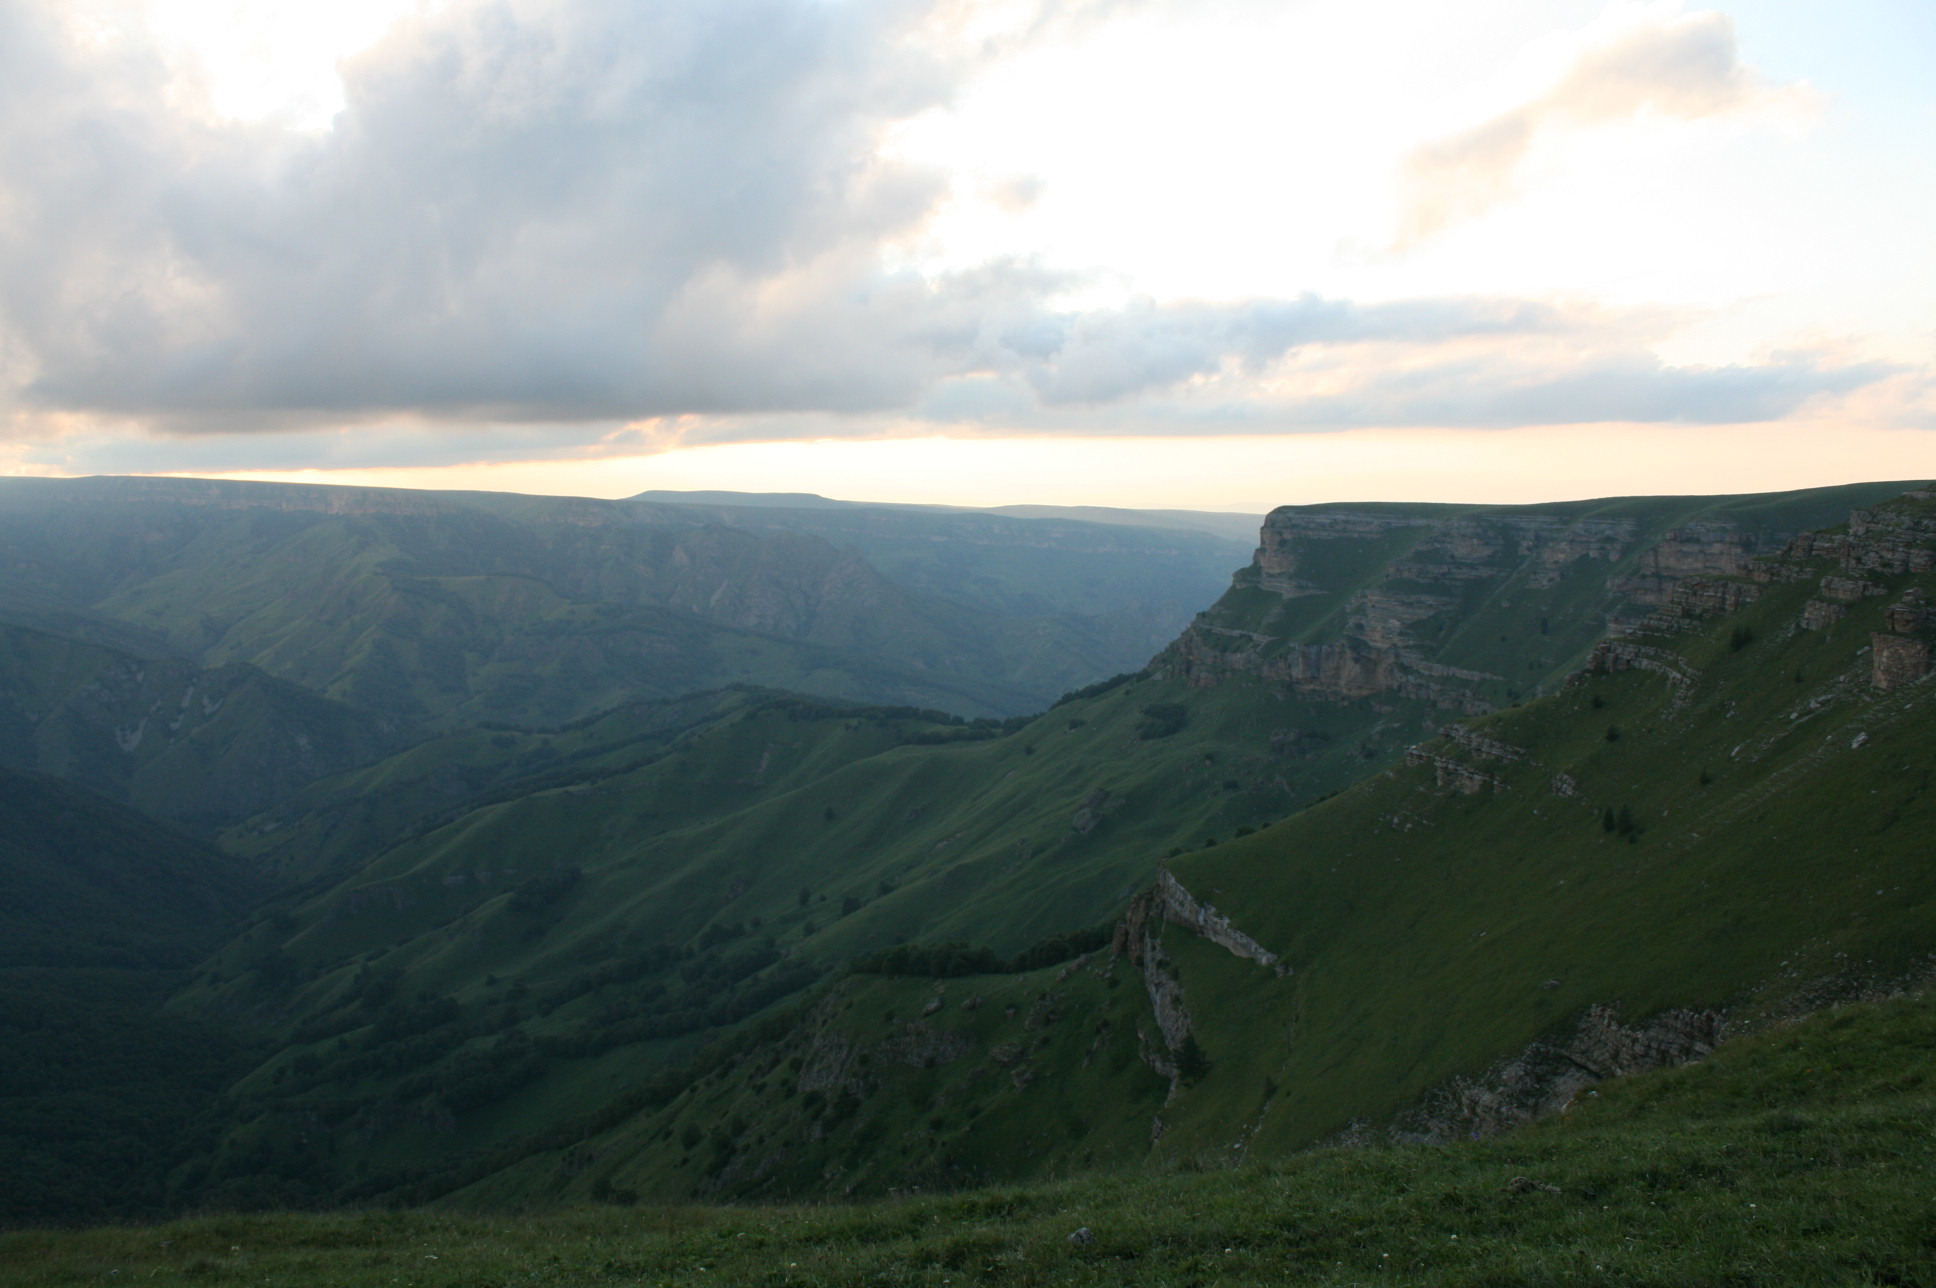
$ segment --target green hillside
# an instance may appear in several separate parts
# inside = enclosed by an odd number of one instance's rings
[[[326,699],[242,663],[206,669],[178,658],[138,656],[79,640],[0,623],[0,764],[55,774],[159,817],[210,828],[257,814],[317,779],[390,753],[407,740],[402,721]]]
[[[1036,716],[998,721],[732,686],[626,699],[568,722],[461,720],[395,753],[304,782],[222,835],[226,849],[282,882],[275,900],[201,962],[164,1017],[247,1035],[208,1043],[235,1075],[204,1079],[195,1132],[134,1206],[213,1201],[245,1208],[376,1202],[494,1209],[578,1202],[826,1199],[1283,1160],[1324,1141],[1448,1141],[1489,1134],[1576,1101],[1593,1079],[1703,1055],[1724,1035],[1924,974],[1932,955],[1919,767],[1931,763],[1924,592],[1936,566],[1936,516],[1923,493],[1877,505],[1869,488],[1767,498],[1641,499],[1531,508],[1319,507],[1274,511],[1256,560],[1225,597],[1147,667],[1080,689]],[[1790,524],[1860,501],[1847,526],[1797,539]]]
[[[231,934],[244,912],[266,893],[268,883],[246,866],[164,825],[56,780],[0,768],[0,1176],[0,1224],[66,1222],[164,1212],[170,1205],[167,1172],[216,1138],[219,1090],[249,1064],[236,1035],[208,1019],[166,1013],[164,1001],[183,981],[183,972]]]
[[[1858,861],[1825,846],[1816,810],[1858,799],[1884,750],[1906,765],[1927,762],[1920,687],[1866,687],[1870,628],[1924,574],[1897,572],[1811,630],[1795,625],[1822,581],[1846,576],[1821,554],[1741,565],[1738,578],[1676,578],[1642,631],[1600,661],[1613,669],[1564,693],[1472,721],[1398,764],[1446,718],[1429,693],[1344,696],[1233,664],[1207,684],[1201,666],[1167,665],[999,729],[744,694],[609,755],[604,743],[637,716],[546,737],[576,761],[542,783],[505,782],[454,803],[447,817],[410,812],[410,829],[349,877],[307,887],[270,926],[219,954],[184,1004],[261,1017],[283,1046],[278,1056],[238,1084],[236,1130],[216,1174],[239,1183],[271,1140],[279,1160],[267,1175],[323,1193],[426,1197],[473,1184],[475,1202],[549,1201],[605,1185],[655,1197],[879,1192],[1051,1174],[1109,1163],[1277,1155],[1348,1129],[1456,1136],[1544,1104],[1543,1056],[1508,1071],[1514,1094],[1448,1119],[1433,1099],[1538,1043],[1561,1049],[1584,1016],[1613,1047],[1655,1045],[1690,1053],[1713,1038],[1713,1018],[1658,1034],[1638,1026],[1661,1010],[1748,1006],[1757,988],[1773,999],[1930,952],[1910,821]],[[1213,904],[1255,943],[1268,966],[1234,956],[1143,899],[1111,956],[1098,938],[1168,857],[1184,898]],[[317,797],[430,780],[409,758],[321,785]],[[281,864],[323,871],[327,829],[293,820]],[[686,1066],[693,1053],[723,1033],[753,1042],[724,1066]],[[1891,894],[1812,892],[1841,870]],[[302,1143],[293,1123],[338,1123],[326,1148]],[[919,950],[847,976],[848,963],[908,943]],[[280,975],[250,967],[271,945]],[[572,1150],[616,1161],[588,1172]]]
[[[265,894],[270,885],[248,866],[180,832],[72,786],[44,776],[0,769],[0,876],[8,896],[0,905],[0,967],[68,967],[182,968],[192,965],[223,940],[242,911]]]
[[[602,1166],[573,1172],[568,1149],[541,1150],[469,1191],[482,1204],[615,1187],[652,1197],[836,1194],[1046,1175],[1124,1160],[1215,1166],[1282,1155],[1332,1137],[1459,1139],[1560,1107],[1593,1078],[1703,1053],[1720,1033],[1925,975],[1936,965],[1927,768],[1935,762],[1923,602],[1936,552],[1931,502],[1912,499],[1867,515],[1861,531],[1826,537],[1739,583],[1688,583],[1667,613],[1597,652],[1595,669],[1560,695],[1469,723],[1373,780],[1260,832],[1173,860],[1175,882],[1138,901],[1110,953],[1020,976],[959,973],[948,953],[907,953],[905,974],[849,976],[802,1018],[621,1124],[590,1123],[574,1150]],[[1728,596],[1753,600],[1735,614],[1710,608]],[[783,1093],[825,1082],[821,1100]]]
[[[1930,1061],[1936,1053],[1936,1004],[1924,995],[1840,1009],[1723,1047],[1702,1064],[1608,1083],[1565,1115],[1492,1140],[1430,1147],[1324,1149],[1246,1168],[1099,1174],[1063,1182],[818,1207],[656,1207],[607,1189],[601,1203],[533,1213],[374,1212],[199,1217],[156,1227],[0,1234],[7,1281],[31,1286],[122,1280],[308,1285],[644,1282],[758,1284],[805,1288],[884,1283],[1227,1284],[1654,1284],[1668,1286],[1929,1284],[1936,1273],[1929,1243]]]

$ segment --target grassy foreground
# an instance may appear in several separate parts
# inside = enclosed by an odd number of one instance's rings
[[[1321,1150],[1238,1170],[1128,1174],[1062,1183],[821,1208],[580,1208],[517,1216],[453,1215],[429,1211],[198,1217],[162,1226],[0,1234],[0,1282],[19,1284],[174,1282],[298,1285],[758,1284],[762,1285],[1211,1284],[1936,1284],[1936,997],[1926,995],[1842,1008],[1725,1046],[1704,1064],[1608,1084],[1563,1115],[1500,1139],[1457,1146]]]

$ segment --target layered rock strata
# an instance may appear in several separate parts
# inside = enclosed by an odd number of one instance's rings
[[[1518,1055],[1473,1078],[1457,1078],[1429,1099],[1425,1106],[1394,1125],[1389,1135],[1400,1141],[1440,1143],[1495,1135],[1547,1114],[1564,1111],[1577,1095],[1595,1083],[1644,1071],[1688,1063],[1710,1055],[1723,1036],[1727,1021],[1723,1012],[1710,1009],[1671,1010],[1631,1026],[1622,1023],[1615,1006],[1590,1006],[1572,1033],[1564,1039],[1536,1041]]]
[[[1507,675],[1449,661],[1447,645],[1464,637],[1460,661],[1471,659],[1478,612],[1500,611],[1523,633],[1527,619],[1537,621],[1537,637],[1500,638],[1505,672],[1551,667],[1559,646],[1538,642],[1557,632],[1581,647],[1579,595],[1555,601],[1551,619],[1525,603],[1544,604],[1563,579],[1585,577],[1602,582],[1589,627],[1595,635],[1607,628],[1614,610],[1653,609],[1662,628],[1740,608],[1758,589],[1742,578],[1757,557],[1788,542],[1786,534],[1755,533],[1722,519],[1687,522],[1646,544],[1638,519],[1502,512],[1460,515],[1282,508],[1267,516],[1252,565],[1236,576],[1232,596],[1202,616],[1156,662],[1201,687],[1243,674],[1307,697],[1344,702],[1389,694],[1468,714],[1482,714],[1512,696]],[[1330,597],[1336,605],[1300,606],[1315,597]]]

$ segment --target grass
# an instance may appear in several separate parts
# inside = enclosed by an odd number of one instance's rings
[[[1315,1150],[1266,1165],[1098,1176],[1057,1183],[811,1208],[588,1206],[517,1215],[477,1216],[423,1211],[197,1217],[159,1226],[0,1233],[0,1282],[25,1286],[128,1282],[305,1285],[747,1284],[815,1288],[888,1284],[1149,1285],[1337,1284],[1916,1285],[1936,1283],[1936,1072],[1936,1000],[1920,995],[1841,1008],[1729,1043],[1701,1064],[1606,1084],[1567,1113],[1493,1141],[1457,1145]]]
[[[1672,1007],[1725,1007],[1744,1017],[1806,987],[1848,988],[1862,978],[1915,969],[1931,950],[1936,888],[1925,841],[1936,807],[1926,790],[1936,742],[1928,685],[1879,696],[1869,687],[1865,647],[1885,604],[1915,579],[1895,578],[1889,594],[1866,602],[1828,632],[1789,630],[1812,586],[1774,586],[1748,611],[1667,643],[1702,674],[1681,697],[1658,676],[1632,671],[1599,677],[1552,698],[1471,723],[1476,731],[1524,751],[1519,761],[1487,760],[1441,740],[1431,751],[1496,776],[1502,787],[1467,795],[1437,784],[1430,766],[1400,768],[1255,836],[1175,861],[1176,876],[1295,968],[1291,979],[1243,983],[1179,956],[1180,976],[1194,1012],[1216,1017],[1295,1013],[1297,1030],[1272,1078],[1291,1089],[1257,1131],[1260,1149],[1300,1148],[1355,1119],[1382,1123],[1453,1076],[1469,1077],[1541,1037],[1564,1033],[1588,1005],[1617,1003],[1628,1023]],[[1178,1148],[1205,1149],[1230,1131],[1227,1105],[1256,1098],[1211,1078],[1199,1110],[1186,1095],[1171,1114]],[[1213,1018],[1202,1036],[1210,1057],[1256,1038]],[[1607,811],[1637,820],[1632,832],[1604,828]],[[1581,795],[1555,795],[1555,774],[1569,774]],[[1732,631],[1750,626],[1754,642],[1733,650]]]
[[[1683,695],[1650,673],[1620,672],[1472,723],[1525,755],[1500,763],[1436,742],[1433,752],[1499,778],[1504,790],[1465,796],[1436,782],[1430,766],[1401,767],[1259,832],[1251,830],[1427,737],[1445,715],[1417,701],[1323,703],[1236,676],[1204,689],[1153,674],[1056,708],[1000,738],[949,747],[910,744],[942,730],[919,718],[754,699],[619,715],[566,730],[457,734],[315,788],[259,852],[345,854],[386,828],[413,828],[334,889],[316,886],[222,952],[183,1003],[266,1017],[287,1046],[235,1087],[236,1125],[212,1176],[289,1175],[317,1196],[440,1196],[501,1207],[589,1196],[595,1183],[649,1197],[841,1197],[925,1184],[1045,1178],[1104,1163],[1282,1157],[1359,1121],[1380,1123],[1609,1002],[1631,1022],[1670,1006],[1738,1006],[1784,971],[1816,981],[1927,954],[1932,879],[1920,843],[1932,821],[1917,768],[1936,755],[1921,689],[1875,699],[1859,652],[1885,601],[1869,600],[1829,632],[1789,631],[1809,587],[1780,584],[1746,612],[1669,642],[1702,677]],[[762,1018],[761,980],[833,979],[851,958],[897,943],[963,941],[1006,953],[1116,912],[1167,853],[1180,880],[1294,968],[1274,975],[1172,929],[1165,940],[1212,1069],[1168,1104],[1136,1048],[1149,1017],[1134,972],[1097,962],[1065,986],[1057,970],[970,983],[1004,1005],[968,1016],[950,1005],[922,1025],[950,1037],[931,1067],[905,1067],[896,1053],[931,987],[924,980],[839,981],[818,1017],[672,1095],[560,1136],[558,1126],[625,1097],[711,1038]],[[824,1089],[845,1114],[777,1095],[776,1066],[833,1049],[873,1057]],[[494,751],[549,775],[440,805],[445,774],[489,770]],[[1061,990],[1089,1029],[1020,1030],[1038,994]],[[1658,529],[1711,503],[1649,502],[1610,507]],[[1187,714],[1181,729],[1150,737],[1148,712],[1170,705]],[[523,888],[559,869],[578,874],[535,905]],[[700,1027],[652,1028],[642,1017],[701,1011]],[[998,1049],[1029,1049],[1027,1080]],[[748,950],[772,955],[742,987]],[[1602,569],[1560,582],[1603,586]],[[1583,794],[1554,795],[1559,772]]]

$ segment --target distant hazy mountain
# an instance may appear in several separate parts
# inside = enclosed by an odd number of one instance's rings
[[[934,514],[986,514],[1028,519],[1054,519],[1132,527],[1164,528],[1208,533],[1246,544],[1253,542],[1261,515],[1271,507],[1261,506],[1254,511],[1210,511],[1031,504],[972,507],[834,500],[813,493],[750,493],[746,492],[649,490],[635,495],[633,500],[659,503],[740,508],[772,508],[814,510],[888,510]]]
[[[479,719],[558,722],[629,700],[746,683],[984,715],[1035,710],[1063,691],[1140,663],[1212,595],[1250,548],[1198,531],[876,507],[717,506],[158,479],[0,480],[0,616],[15,622],[211,666],[244,662],[317,692],[403,720],[449,726]]]
[[[396,750],[407,741],[404,721],[328,699],[241,662],[206,669],[177,657],[143,657],[91,643],[0,622],[0,764],[55,774],[159,817],[213,828],[271,808],[309,783]]]

